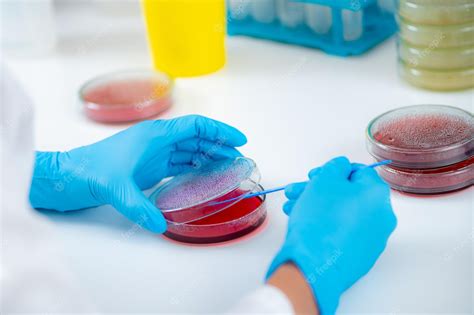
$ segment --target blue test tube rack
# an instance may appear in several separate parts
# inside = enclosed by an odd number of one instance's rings
[[[341,56],[360,55],[383,41],[395,33],[397,29],[395,17],[395,0],[227,0],[227,31],[229,35],[243,35],[316,48],[320,49],[329,54]],[[318,15],[331,20],[317,29],[311,27],[311,17],[308,13],[313,10],[318,18],[317,10],[321,10]],[[285,20],[281,14],[282,8],[289,11],[291,25],[285,25]],[[291,15],[297,18],[302,18],[304,21],[291,20]],[[257,16],[257,9],[261,10],[261,14]],[[392,1],[393,7],[388,9]],[[269,13],[266,18],[264,13]],[[300,11],[303,10],[302,17]],[[356,29],[360,27],[360,32]]]

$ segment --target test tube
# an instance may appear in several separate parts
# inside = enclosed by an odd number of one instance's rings
[[[279,19],[282,24],[287,27],[295,27],[303,23],[304,15],[304,7],[302,3],[298,3],[288,0],[276,0],[276,11]]]
[[[323,34],[328,33],[332,25],[332,12],[330,7],[322,5],[314,4],[305,4],[305,19],[306,25],[316,33],[319,34]]]
[[[249,15],[250,7],[250,0],[228,0],[228,4],[231,18],[237,20],[243,20]]]
[[[252,0],[251,3],[250,10],[253,18],[257,21],[261,23],[269,23],[273,22],[276,16],[275,7],[275,0]]]
[[[377,4],[381,12],[388,14],[393,14],[396,12],[397,6],[397,0],[377,0]]]
[[[355,11],[343,9],[342,11],[343,33],[344,40],[349,41],[353,41],[358,39],[362,36],[363,30],[363,11],[361,10]]]

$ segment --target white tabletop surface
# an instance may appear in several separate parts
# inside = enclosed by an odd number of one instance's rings
[[[241,37],[227,39],[227,65],[223,70],[208,76],[177,80],[174,107],[163,118],[195,113],[213,117],[236,126],[245,132],[250,142],[241,151],[256,160],[262,173],[262,183],[266,188],[304,179],[308,170],[337,155],[346,155],[355,161],[370,162],[364,143],[364,129],[371,118],[387,110],[410,104],[447,104],[474,111],[473,92],[439,93],[420,90],[405,84],[397,77],[395,42],[392,38],[362,57],[344,58],[330,56],[316,50]],[[183,312],[210,313],[224,310],[245,294],[260,286],[269,263],[281,244],[286,230],[286,217],[280,210],[285,198],[280,194],[272,194],[268,200],[269,221],[265,229],[251,238],[236,244],[217,247],[188,247],[169,242],[160,237],[136,228],[111,208],[105,207],[63,214],[50,212],[44,216],[53,223],[69,264],[86,290],[102,310],[109,312]],[[343,296],[339,310],[341,314],[368,313],[455,313],[470,314],[473,310],[473,187],[457,193],[427,198],[415,198],[393,192],[393,207],[400,222],[386,250],[373,269]],[[150,62],[141,23],[135,19],[125,30],[113,32],[118,26],[103,23],[93,34],[80,34],[75,29],[63,30],[55,53],[40,57],[9,57],[7,62],[34,99],[36,106],[35,140],[38,150],[65,150],[99,140],[127,127],[127,125],[102,125],[89,120],[82,114],[76,93],[83,82],[96,75],[120,69],[150,67]]]

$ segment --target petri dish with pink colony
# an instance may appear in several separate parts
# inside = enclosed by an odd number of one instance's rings
[[[163,112],[172,105],[172,100],[173,80],[166,74],[154,71],[137,71],[131,70],[101,75],[85,83],[81,88],[79,92],[79,96],[86,116],[95,121],[107,123],[116,123],[143,120],[157,115]]]
[[[245,198],[247,194],[264,190],[260,184],[260,173],[254,161],[248,158],[240,157],[235,159],[227,159],[213,162],[176,176],[158,187],[156,191],[150,196],[151,200],[162,213],[167,221],[168,228],[164,235],[170,239],[183,243],[194,244],[216,244],[238,239],[256,230],[265,222],[266,216],[265,196],[259,196]]]
[[[383,166],[378,169],[381,176],[395,189],[406,192],[418,194],[435,194],[453,191],[471,186],[474,182],[474,117],[472,113],[456,107],[441,105],[415,105],[400,108],[387,112],[375,118],[369,123],[366,133],[366,140],[368,152],[378,161],[388,159],[393,161],[390,165]]]

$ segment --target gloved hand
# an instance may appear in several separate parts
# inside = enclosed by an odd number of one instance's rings
[[[160,212],[145,196],[141,190],[149,188],[166,177],[176,175],[193,167],[198,167],[214,159],[231,158],[241,155],[234,147],[246,144],[246,137],[238,130],[223,123],[200,116],[187,116],[170,120],[144,121],[99,142],[65,152],[37,152],[36,160],[30,193],[30,201],[33,207],[65,211],[110,204],[130,220],[151,231],[161,233],[166,230],[166,222]]]
[[[286,239],[282,248],[273,261],[268,273],[267,278],[284,263],[294,263],[305,276],[315,296],[321,314],[335,314],[341,294],[370,270],[385,248],[388,238],[395,228],[397,220],[391,208],[389,187],[378,175],[374,169],[351,164],[347,158],[342,157],[331,160],[323,166],[310,172],[308,182],[292,184],[287,187],[285,192],[289,200],[283,208],[289,216],[288,229]]]

